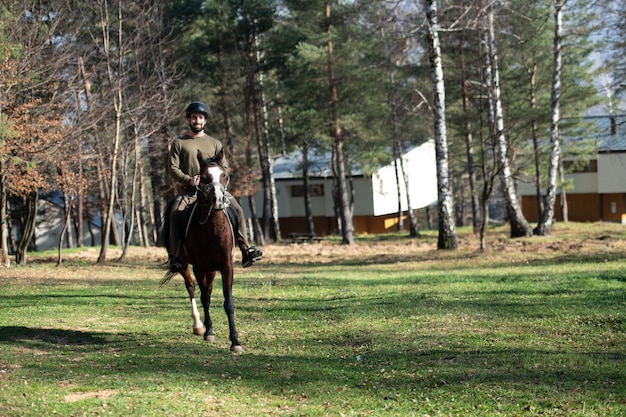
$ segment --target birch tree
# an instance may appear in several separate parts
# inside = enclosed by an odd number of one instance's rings
[[[511,237],[532,236],[532,230],[524,216],[518,200],[509,159],[509,151],[504,122],[504,115],[502,107],[498,57],[495,38],[494,15],[494,7],[493,3],[487,8],[485,36],[486,45],[485,64],[490,73],[490,82],[487,86],[489,93],[489,115],[495,142],[495,151],[499,168],[502,191],[506,203]]]
[[[559,171],[561,150],[559,133],[560,111],[561,82],[562,62],[561,50],[562,36],[562,8],[565,2],[561,0],[553,0],[554,16],[553,74],[552,82],[551,103],[550,146],[550,155],[548,173],[548,180],[545,201],[542,207],[543,209],[540,214],[540,219],[538,224],[534,231],[538,235],[548,235],[551,231],[554,219],[554,213],[558,184],[558,175]]]
[[[438,249],[457,249],[458,245],[454,217],[454,209],[450,185],[447,135],[446,130],[445,87],[439,35],[437,0],[425,0],[426,16],[428,28],[427,33],[431,74],[434,92],[433,109],[437,170],[439,227],[438,242]]]
[[[99,7],[99,14],[102,40],[101,51],[104,55],[106,66],[106,77],[111,94],[112,104],[114,112],[114,122],[113,141],[110,151],[110,179],[108,200],[102,233],[102,244],[97,263],[103,263],[106,259],[109,243],[109,237],[112,227],[116,227],[114,220],[115,199],[118,181],[118,162],[122,131],[122,115],[124,110],[123,93],[123,76],[125,72],[123,56],[125,52],[122,14],[122,0],[117,1],[117,18],[112,21],[109,11],[108,0],[100,0]],[[111,37],[117,33],[117,39],[113,38],[113,44]],[[117,52],[116,57],[112,55]]]

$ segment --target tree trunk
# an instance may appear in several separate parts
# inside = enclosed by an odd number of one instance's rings
[[[533,115],[531,122],[531,134],[533,145],[535,172],[535,182],[538,213],[540,217],[543,210],[543,199],[541,183],[540,162],[540,154],[538,132],[538,123],[535,115]],[[535,62],[528,71],[530,76],[530,106],[532,111],[535,112],[537,108],[536,95],[536,82],[537,64]]]
[[[474,165],[474,149],[472,131],[472,125],[470,117],[469,92],[465,59],[465,49],[464,45],[466,41],[464,35],[462,35],[460,45],[461,77],[461,88],[463,108],[467,162],[468,175],[469,179],[471,204],[472,210],[472,222],[474,234],[479,231],[481,221],[480,220],[482,215],[480,209],[479,199],[478,195],[476,175]],[[465,35],[465,30],[461,32]]]
[[[554,30],[553,61],[554,66],[553,71],[551,101],[552,114],[550,130],[552,135],[550,139],[551,149],[548,170],[548,180],[544,207],[541,213],[539,223],[533,232],[538,235],[544,236],[550,234],[554,220],[554,213],[558,184],[558,174],[561,154],[559,133],[560,111],[560,93],[562,62],[561,52],[562,26],[562,8],[563,4],[561,0],[553,0],[555,26]]]
[[[68,192],[64,192],[64,208],[65,220],[67,224],[64,228],[64,233],[66,234],[67,244],[67,248],[75,248],[73,232],[71,227],[71,223],[73,208],[74,196]]]
[[[125,260],[129,246],[131,242],[134,231],[135,221],[136,201],[137,187],[141,161],[141,151],[140,135],[136,124],[133,124],[134,148],[133,146],[134,154],[134,161],[133,172],[131,182],[130,205],[128,218],[130,219],[130,223],[128,231],[123,242],[122,252],[118,260],[120,262]],[[122,227],[126,228],[126,221],[123,221]],[[139,224],[138,227],[142,227]]]
[[[395,89],[395,76],[393,64],[390,59],[387,60],[388,70],[388,75],[390,82],[389,102],[390,108],[390,114],[393,136],[393,144],[392,148],[394,161],[394,171],[396,179],[396,194],[398,210],[397,211],[397,231],[403,231],[404,227],[404,219],[402,207],[402,187],[401,178],[405,177],[401,173],[400,163],[402,156],[402,148],[398,132],[397,121],[397,108]]]
[[[6,267],[10,267],[10,261],[8,247],[8,238],[7,207],[6,175],[4,156],[0,156],[0,266]],[[2,119],[0,116],[0,123],[2,123]]]
[[[269,171],[268,173],[270,181],[271,206],[272,208],[273,230],[276,241],[279,242],[281,241],[281,232],[278,205],[277,191],[274,177],[272,173],[274,163],[273,159],[269,159]]]
[[[333,127],[331,133],[333,139],[334,167],[337,184],[337,193],[336,204],[338,208],[341,226],[342,240],[342,244],[353,244],[355,237],[352,212],[351,212],[346,180],[344,156],[344,139],[341,128],[339,124],[338,109],[339,104],[337,88],[337,81],[334,74],[333,57],[333,46],[331,28],[329,23],[327,28],[328,68],[328,76],[330,88],[331,123]],[[329,2],[326,5],[326,19],[330,21],[331,8]]]
[[[488,31],[483,28],[482,35],[482,43],[485,47],[483,50],[483,80],[482,85],[486,91],[480,95],[487,97],[488,133],[489,132],[487,141],[482,135],[484,131],[483,118],[480,118],[481,127],[480,125],[481,138],[480,142],[482,169],[482,176],[483,184],[481,196],[481,218],[480,241],[480,249],[484,251],[487,247],[486,240],[486,230],[489,220],[489,210],[488,212],[489,201],[494,189],[495,183],[499,174],[500,167],[498,166],[495,139],[495,110],[494,110],[492,66],[488,47],[489,43],[489,36]],[[481,107],[480,115],[485,112]],[[491,166],[487,163],[491,159]]]
[[[152,195],[152,208],[150,211],[154,226],[152,233],[152,238],[155,243],[162,246],[162,222],[164,215],[163,210],[167,203],[168,196],[172,196],[173,192],[169,190],[167,185],[164,180],[168,174],[152,168],[149,173]],[[159,132],[151,136],[148,145],[148,157],[150,162],[150,166],[154,167],[162,165],[163,161],[167,161],[167,155],[169,150],[166,126],[163,126]]]
[[[248,232],[252,231],[253,236],[250,236],[250,241],[255,241],[257,245],[263,246],[265,242],[263,235],[263,231],[259,222],[259,221],[254,200],[254,196],[248,196],[248,202],[251,215],[252,227],[248,228]]]
[[[27,262],[27,256],[28,248],[33,238],[36,226],[37,205],[38,199],[37,191],[35,191],[28,194],[28,195],[24,200],[24,210],[25,212],[23,228],[23,232],[20,238],[15,256],[16,263],[20,265],[25,265]]]
[[[63,245],[64,237],[67,231],[69,231],[68,237],[71,233],[70,225],[71,215],[73,207],[73,199],[68,193],[64,193],[65,199],[64,210],[65,208],[65,219],[63,227],[59,237],[59,240],[57,254],[57,266],[61,265],[63,261],[62,254]]]
[[[487,55],[491,69],[492,81],[491,89],[493,93],[489,95],[493,101],[493,117],[497,162],[499,166],[500,177],[503,189],[504,198],[506,202],[510,228],[510,237],[518,237],[531,236],[533,232],[523,215],[521,208],[518,201],[508,156],[508,146],[505,134],[504,125],[504,119],[501,98],[497,52],[495,44],[494,15],[493,8],[491,5],[488,14],[487,47],[488,51]]]
[[[257,147],[263,187],[263,210],[262,214],[263,222],[263,235],[265,241],[272,241],[271,233],[272,219],[272,198],[273,200],[270,177],[271,177],[270,171],[269,146],[266,142],[261,131],[259,107],[257,100],[253,98],[255,134],[257,139]]]
[[[309,146],[308,141],[304,140],[302,147],[302,161],[303,179],[303,183],[304,205],[307,229],[306,232],[310,234],[315,234],[315,228],[312,211],[310,190],[309,179],[309,169],[308,154]]]
[[[122,98],[123,100],[122,87],[123,61],[120,56],[117,61],[117,66],[115,70],[113,68],[113,57],[111,57],[112,48],[109,41],[109,37],[111,28],[108,25],[108,12],[105,1],[105,8],[102,12],[101,16],[102,20],[103,48],[107,62],[107,74],[110,88],[115,92],[113,101],[113,105],[115,110],[115,126],[113,146],[111,154],[110,167],[110,181],[109,198],[107,206],[107,213],[104,220],[103,239],[100,253],[97,262],[100,263],[105,262],[109,243],[109,236],[112,227],[115,227],[114,216],[115,194],[117,187],[117,163],[121,139]],[[118,54],[122,55],[121,49],[123,32],[122,31],[121,0],[118,0],[118,25],[117,29],[118,33],[118,41],[117,48]]]
[[[567,193],[565,187],[561,187],[561,207],[563,222],[566,223],[569,221],[569,215],[567,197]],[[561,159],[559,165],[559,175],[561,184],[565,184],[564,169]]]
[[[140,160],[137,162],[139,165],[139,206],[137,212],[137,226],[140,237],[141,244],[145,247],[151,246],[155,243],[149,239],[148,226],[152,227],[154,226],[154,222],[150,215],[148,199],[148,194],[146,190],[146,177],[141,159],[141,155],[139,155]],[[149,218],[151,222],[147,222]]]
[[[270,241],[274,239],[280,240],[280,225],[278,215],[277,199],[274,179],[272,173],[272,158],[270,146],[269,125],[269,119],[264,89],[264,74],[260,68],[261,64],[261,59],[258,47],[259,42],[254,25],[251,21],[253,34],[249,45],[250,51],[250,60],[249,71],[251,71],[250,78],[253,81],[251,87],[251,93],[253,97],[256,130],[257,136],[259,159],[261,168],[264,198],[263,217],[265,240]]]
[[[398,156],[399,153],[394,145],[394,156],[396,157],[394,163],[394,171],[396,182],[396,190],[397,208],[398,206],[397,215],[397,231],[401,232],[404,228],[404,219],[402,207],[402,193],[401,195],[402,185],[400,171],[399,160],[400,156]]]
[[[450,186],[448,162],[448,148],[446,127],[445,90],[439,35],[439,27],[437,13],[437,0],[425,0],[428,26],[428,42],[431,71],[434,93],[433,108],[438,187],[438,206],[439,224],[438,249],[457,249],[458,245],[454,217],[453,201]]]
[[[262,122],[263,130],[263,144],[266,149],[264,153],[267,159],[261,166],[265,168],[262,176],[267,176],[269,184],[271,213],[273,231],[276,241],[281,241],[280,221],[279,218],[277,194],[275,182],[273,175],[273,160],[270,145],[271,142],[269,124],[269,118],[264,82],[264,75],[263,70],[259,70],[258,77],[258,81]],[[262,64],[260,55],[258,38],[255,34],[254,38],[255,52],[257,68]]]
[[[414,209],[413,211],[410,195],[410,189],[409,176],[405,167],[404,159],[401,157],[399,161],[400,165],[400,169],[405,186],[405,190],[407,201],[407,211],[409,218],[410,227],[410,231],[409,235],[412,237],[417,237],[420,235],[418,222]]]
[[[77,219],[76,223],[76,244],[79,248],[83,246],[83,238],[84,228],[83,221],[84,201],[83,182],[84,178],[83,163],[83,140],[82,135],[78,137],[78,185],[76,195],[76,214],[75,219]],[[79,105],[80,101],[79,93],[77,91],[76,103],[77,125],[80,118],[81,110]],[[82,57],[79,57],[80,65],[82,69],[78,72],[84,75],[84,71]],[[83,79],[83,85],[84,83],[84,76]]]

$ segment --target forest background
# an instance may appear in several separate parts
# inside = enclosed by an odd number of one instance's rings
[[[555,193],[568,187],[562,181],[562,155],[579,155],[583,161],[592,149],[561,142],[561,137],[582,136],[591,129],[583,117],[593,112],[617,114],[624,109],[620,99],[626,77],[626,4],[618,1],[501,1],[367,0],[340,1],[256,0],[225,1],[6,0],[0,6],[0,256],[3,265],[10,265],[9,253],[21,264],[32,247],[39,198],[53,192],[63,193],[65,229],[58,248],[84,245],[82,218],[100,216],[103,230],[98,261],[106,260],[108,245],[158,245],[160,224],[166,202],[175,192],[165,170],[169,141],[186,130],[183,110],[191,100],[205,101],[211,110],[206,132],[224,142],[232,166],[230,191],[251,209],[257,244],[281,239],[272,174],[273,159],[297,149],[303,152],[303,178],[307,178],[306,156],[312,150],[332,153],[336,187],[333,191],[337,215],[337,231],[347,245],[354,241],[350,204],[350,167],[356,164],[365,172],[396,159],[406,150],[434,137],[437,149],[439,248],[455,248],[455,225],[471,224],[484,232],[489,202],[496,193],[506,200],[512,237],[549,233],[553,218]],[[531,229],[516,203],[513,184],[521,177],[536,183],[544,207],[539,225]],[[254,207],[252,194],[262,191],[264,207]],[[117,212],[122,218],[121,234],[112,219]],[[418,233],[417,220],[411,215],[411,234]]]

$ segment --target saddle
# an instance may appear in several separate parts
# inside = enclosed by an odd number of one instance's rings
[[[180,225],[183,226],[182,231],[183,231],[182,236],[183,240],[186,239],[189,229],[191,226],[191,221],[196,208],[198,204],[198,201],[196,201],[191,204],[183,211],[179,212],[179,217]],[[230,205],[224,210],[230,223],[232,232],[235,237],[236,235],[233,231],[238,230],[239,222],[238,216],[233,208]]]

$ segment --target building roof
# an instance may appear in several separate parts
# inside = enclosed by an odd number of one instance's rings
[[[297,150],[276,159],[273,166],[273,174],[275,179],[287,179],[302,178],[302,154],[301,150]],[[331,162],[332,157],[330,152],[323,153],[319,153],[313,150],[309,152],[308,158],[309,168],[309,177],[328,178],[333,177]],[[362,169],[353,163],[350,171],[352,176],[359,176],[363,175]]]

